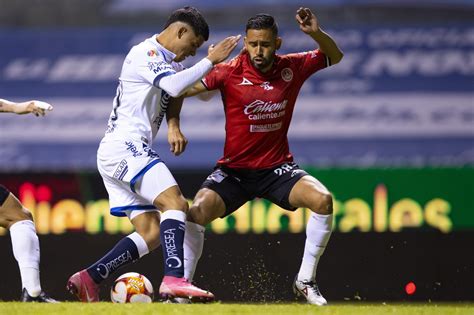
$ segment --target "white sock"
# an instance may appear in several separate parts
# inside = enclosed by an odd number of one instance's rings
[[[39,271],[40,254],[39,241],[37,236],[35,227],[33,222],[29,220],[15,222],[10,228],[10,232],[14,257],[18,263],[21,275],[22,287],[25,288],[30,296],[35,297],[41,293],[41,289]]]
[[[204,239],[205,227],[195,223],[187,221],[186,224],[186,229],[184,241],[184,277],[191,281],[193,280],[194,274],[196,269],[197,263],[201,256],[203,251]]]
[[[186,214],[184,211],[178,210],[168,210],[166,211],[161,213],[161,223],[166,220],[169,219],[173,219],[178,221],[185,222],[186,220]]]
[[[139,258],[149,253],[148,245],[140,234],[136,232],[133,233],[127,236],[129,238],[134,242],[137,247],[137,248],[139,254]]]
[[[302,263],[297,277],[299,281],[314,281],[316,277],[316,272],[318,263],[321,256],[322,255],[329,240],[332,230],[333,215],[322,215],[313,212],[310,217],[306,228],[306,235],[307,235]]]

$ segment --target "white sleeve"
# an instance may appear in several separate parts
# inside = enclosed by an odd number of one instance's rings
[[[207,58],[203,58],[202,60],[197,63],[193,66],[180,72],[170,73],[169,71],[167,76],[165,75],[154,81],[154,85],[162,89],[167,92],[170,96],[174,97],[178,97],[181,95],[196,82],[200,80],[212,69],[213,65],[211,61]]]

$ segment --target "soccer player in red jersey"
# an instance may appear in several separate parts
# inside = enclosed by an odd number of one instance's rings
[[[266,14],[259,14],[249,19],[246,26],[245,51],[227,63],[218,65],[200,82],[187,92],[186,97],[213,90],[221,90],[226,119],[226,137],[223,157],[219,160],[213,173],[207,178],[198,192],[189,211],[185,240],[185,276],[191,280],[203,247],[205,225],[217,218],[229,215],[249,200],[258,197],[265,198],[285,209],[293,211],[300,207],[308,208],[312,210],[306,229],[306,241],[302,263],[293,285],[295,293],[304,296],[310,304],[321,305],[328,304],[316,285],[316,267],[331,235],[333,216],[332,196],[325,186],[294,163],[289,148],[287,134],[298,93],[306,79],[319,70],[339,62],[344,55],[331,37],[320,28],[317,18],[308,8],[297,9],[296,19],[302,32],[308,35],[319,45],[319,49],[306,52],[283,55],[275,54],[282,42],[274,18]]]
[[[7,188],[0,184],[0,226],[9,230],[11,238],[13,253],[19,267],[22,285],[21,302],[33,302],[56,303],[57,301],[48,296],[41,288],[40,277],[40,246],[32,214]],[[50,104],[40,101],[35,100],[17,103],[0,98],[0,113],[13,113],[21,115],[31,113],[37,116],[43,116],[54,108]]]

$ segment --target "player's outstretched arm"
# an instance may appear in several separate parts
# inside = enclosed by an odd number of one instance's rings
[[[183,97],[178,98],[171,98],[166,112],[166,116],[168,127],[168,141],[170,145],[170,150],[173,154],[177,156],[184,152],[188,141],[182,133],[180,129],[180,112],[182,107],[183,101]]]
[[[193,66],[187,69],[172,75],[161,78],[158,83],[158,87],[164,90],[173,97],[178,97],[184,94],[184,92],[208,73],[214,65],[223,61],[230,55],[235,48],[241,36],[237,35],[228,37],[216,45],[208,55],[208,56]]]
[[[197,96],[200,100],[205,101],[209,101],[213,96],[217,94],[218,90],[208,90],[201,81],[200,81],[190,88],[185,92],[184,97],[188,97]]]
[[[0,112],[13,113],[19,114],[19,115],[31,113],[37,116],[44,116],[47,111],[53,110],[53,106],[45,102],[39,101],[34,100],[25,102],[17,103],[9,101],[4,99],[0,99]]]
[[[341,61],[343,54],[333,39],[325,32],[320,28],[319,23],[316,17],[309,8],[302,8],[302,7],[297,10],[296,19],[299,24],[300,29],[305,33],[312,37],[318,44],[321,51],[331,60],[331,64],[335,64]]]

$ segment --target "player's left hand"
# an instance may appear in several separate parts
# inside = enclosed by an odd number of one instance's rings
[[[301,7],[297,10],[296,19],[299,24],[300,29],[305,33],[309,35],[313,34],[319,31],[319,23],[316,17],[311,11],[309,8],[305,8]]]
[[[188,141],[179,128],[172,128],[168,130],[168,141],[170,145],[170,151],[176,156],[178,156],[185,151],[186,146],[188,142]]]
[[[15,113],[20,115],[25,114],[31,113],[38,117],[39,116],[43,116],[45,115],[47,111],[52,111],[53,109],[52,105],[49,104],[45,102],[33,100],[34,101],[30,101],[21,103],[17,103],[15,107]]]

